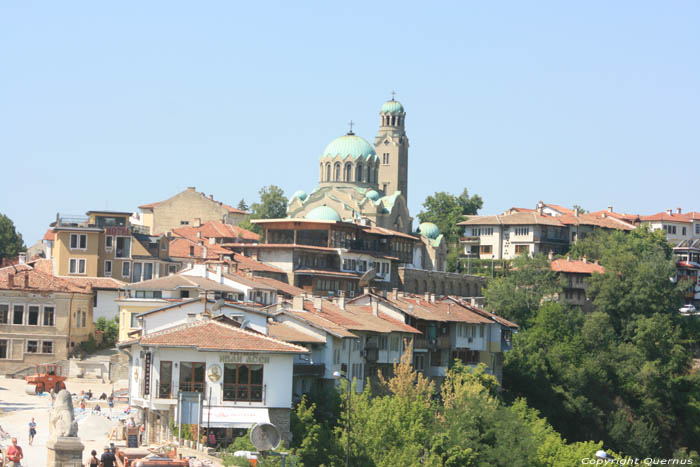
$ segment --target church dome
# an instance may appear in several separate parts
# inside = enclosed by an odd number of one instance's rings
[[[374,190],[369,190],[365,195],[365,197],[373,201],[377,201],[378,200],[380,196],[378,192]]]
[[[343,158],[350,156],[356,159],[361,158],[368,159],[373,156],[376,157],[375,151],[372,145],[364,139],[352,133],[349,133],[333,140],[325,149],[322,157],[330,156],[332,157],[339,156]]]
[[[386,102],[382,105],[380,113],[403,113],[404,109],[401,103],[393,99]]]
[[[333,209],[329,207],[324,205],[325,206],[319,206],[315,208],[310,211],[305,215],[305,219],[310,220],[336,221],[341,221],[340,215]]]
[[[433,223],[429,222],[424,222],[419,225],[419,231],[421,235],[427,238],[432,239],[436,239],[440,234],[438,226]]]
[[[307,196],[308,196],[306,192],[302,190],[297,190],[292,196],[290,200],[290,201],[296,198],[299,198],[302,202],[306,200]]]

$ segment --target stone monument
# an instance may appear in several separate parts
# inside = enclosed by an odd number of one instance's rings
[[[49,419],[49,439],[47,443],[47,467],[82,467],[82,457],[84,446],[78,437],[78,426],[75,420],[71,393],[64,389],[59,392]]]

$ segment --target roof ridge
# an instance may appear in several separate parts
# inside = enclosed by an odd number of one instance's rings
[[[265,334],[249,331],[243,328],[238,328],[222,323],[218,321],[210,320],[205,321],[205,323],[212,323],[219,326],[224,326],[229,329],[239,332],[245,333],[254,337],[262,338],[280,344],[284,344],[298,349],[308,353],[308,349],[304,347],[293,344],[280,340],[276,339]]]

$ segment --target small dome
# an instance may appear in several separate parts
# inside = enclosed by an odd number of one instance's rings
[[[430,239],[434,239],[438,237],[440,233],[438,226],[433,223],[429,222],[424,222],[419,225],[419,231],[421,235],[425,237]]]
[[[331,156],[331,157],[338,156],[344,158],[351,155],[354,159],[361,158],[368,159],[376,155],[375,151],[372,145],[364,139],[356,135],[349,133],[333,140],[324,150],[322,157]]]
[[[342,221],[340,215],[333,209],[329,207],[324,205],[325,206],[319,206],[315,208],[310,211],[305,215],[305,219],[312,220],[338,221]]]
[[[404,113],[404,109],[401,103],[393,99],[386,102],[382,105],[380,113]]]
[[[374,190],[369,190],[365,195],[365,197],[373,201],[377,201],[378,200],[380,196],[378,192]]]
[[[292,196],[290,200],[290,201],[294,199],[294,198],[298,198],[302,201],[306,200],[307,196],[308,196],[306,192],[302,190],[297,190]]]

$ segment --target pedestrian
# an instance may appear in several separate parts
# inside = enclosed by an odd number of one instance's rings
[[[54,403],[55,397],[55,393],[53,388],[51,388],[49,392],[51,402],[51,406],[52,408]]]
[[[36,427],[37,425],[33,416],[29,425],[29,445],[31,446],[33,443],[34,438],[36,434]]]
[[[7,454],[6,457],[8,461],[6,465],[8,467],[21,467],[21,460],[23,459],[23,455],[22,448],[17,445],[17,439],[13,437],[11,440],[12,444],[7,450]]]
[[[110,409],[110,415],[114,406],[114,400],[112,396],[109,396],[108,401],[108,405]]]
[[[100,467],[115,467],[115,458],[114,454],[110,451],[110,447],[105,445],[104,451],[100,459]]]
[[[133,416],[132,416],[127,423],[127,427],[132,428],[136,426],[136,424]]]
[[[86,406],[85,401],[83,400],[81,400],[80,407],[83,410],[85,410]]]
[[[101,413],[101,406],[100,408],[99,404],[96,404],[93,409],[93,413],[101,414],[99,413]]]
[[[99,467],[100,461],[97,457],[97,453],[96,450],[91,450],[91,455],[88,461],[86,462],[85,467]]]

